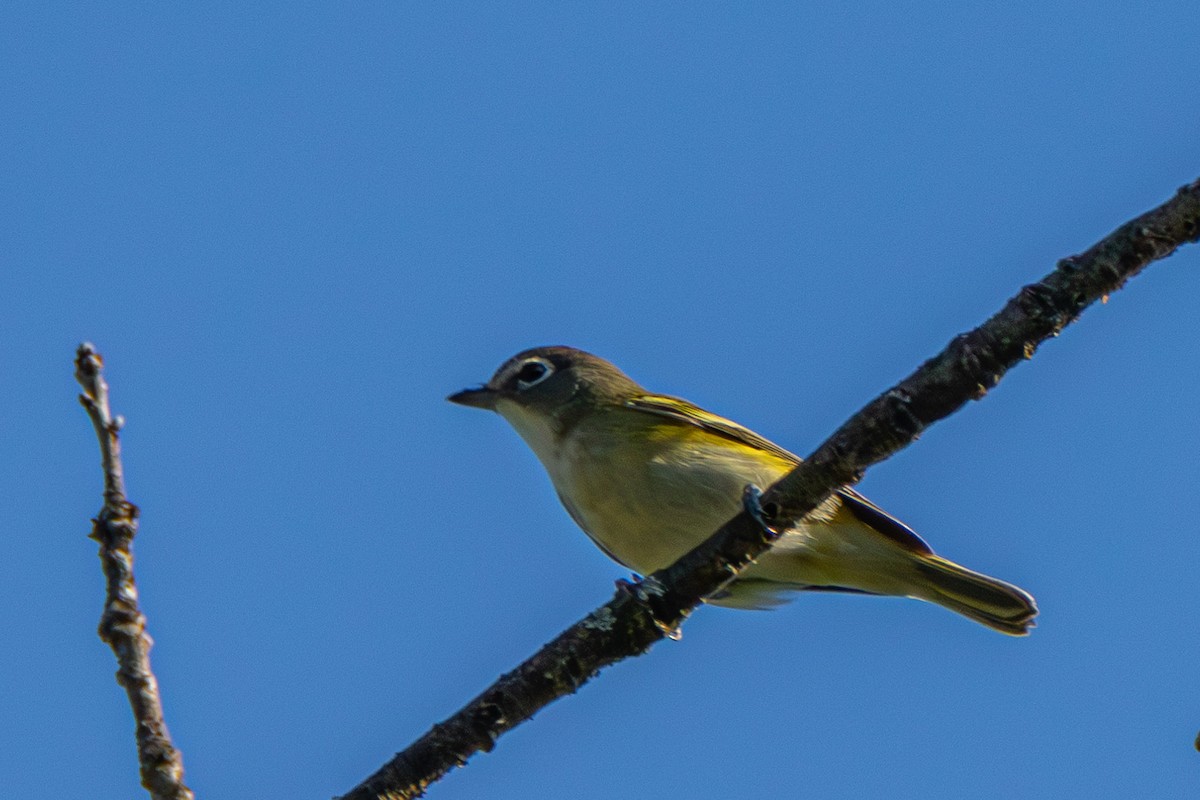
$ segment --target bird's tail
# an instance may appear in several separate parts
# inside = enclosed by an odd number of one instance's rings
[[[922,599],[935,603],[1003,633],[1015,636],[1027,635],[1033,626],[1038,610],[1033,597],[1018,587],[973,571],[930,553],[917,559],[916,566],[924,590],[918,596]]]

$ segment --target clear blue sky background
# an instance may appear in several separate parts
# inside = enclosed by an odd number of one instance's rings
[[[130,495],[144,510],[136,563],[171,727],[201,798],[325,798],[342,792],[597,604],[623,574],[574,528],[533,457],[500,419],[443,402],[525,346],[565,342],[608,356],[652,389],[683,395],[806,454],[856,409],[1053,266],[1200,175],[1199,14],[1179,3],[894,4],[329,4],[124,6],[41,3],[7,7],[0,31],[0,400],[5,543],[0,569],[0,794],[29,799],[139,797],[130,719],[109,652],[95,637],[102,585],[87,522],[100,506],[99,458],[70,373],[75,343],[93,339],[107,358],[116,408],[123,415]],[[1001,386],[868,475],[861,488],[952,558],[1028,587],[1044,612],[1032,637],[1014,641],[918,601],[820,595],[767,614],[703,608],[683,632],[543,712],[433,790],[436,798],[783,797],[1182,797],[1200,787],[1197,574],[1200,247],[1193,247],[1142,275],[1011,374]]]

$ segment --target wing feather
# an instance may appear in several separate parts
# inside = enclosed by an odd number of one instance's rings
[[[626,401],[625,405],[632,409],[658,415],[701,428],[709,432],[771,454],[788,463],[799,464],[802,459],[765,438],[730,420],[707,411],[685,400],[668,396],[647,394],[636,396]],[[928,555],[934,552],[916,532],[848,486],[834,493],[842,500],[843,507],[861,522],[909,551]]]

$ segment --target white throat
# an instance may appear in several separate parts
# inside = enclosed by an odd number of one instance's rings
[[[508,399],[499,399],[496,405],[496,410],[518,433],[536,455],[557,485],[559,474],[558,466],[560,450],[557,433],[551,419],[545,415],[538,413]]]

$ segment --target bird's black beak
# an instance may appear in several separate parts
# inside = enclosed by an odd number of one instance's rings
[[[446,398],[449,402],[465,406],[494,411],[497,398],[497,392],[485,386],[481,386],[477,388],[466,389],[451,395]]]

